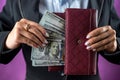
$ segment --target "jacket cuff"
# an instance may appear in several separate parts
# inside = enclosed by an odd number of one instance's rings
[[[5,41],[10,31],[5,31],[7,32],[0,32],[0,40],[1,38],[0,42],[1,40],[0,45],[0,54],[1,54],[5,53],[3,52],[5,45]]]

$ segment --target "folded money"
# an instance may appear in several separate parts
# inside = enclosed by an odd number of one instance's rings
[[[59,40],[50,40],[52,41],[48,40],[48,45],[46,45],[46,47],[32,48],[31,59],[32,60],[46,60],[50,61],[48,60],[54,61],[59,60],[63,60],[63,54],[62,50],[64,46],[64,45],[63,41]]]
[[[32,66],[36,67],[43,66],[59,66],[64,65],[64,62],[62,61],[52,61],[40,60],[33,60],[32,62]]]
[[[55,14],[48,11],[47,10],[41,19],[39,23],[40,25],[49,30],[56,32],[60,34],[63,33],[61,34],[65,34],[65,20]]]
[[[38,67],[41,66],[53,66],[64,65],[64,59],[63,61],[64,55],[64,48],[65,34],[64,36],[65,32],[65,20],[55,14],[48,11],[47,10],[41,19],[39,23],[42,26],[46,29],[50,36],[49,37],[48,39],[47,37],[48,42],[48,46],[47,44],[46,47],[33,48],[32,46],[31,58],[32,62],[32,66]]]
[[[32,66],[44,66],[42,65],[47,66],[52,66],[59,65],[63,65],[64,60],[63,62],[64,53],[63,50],[64,52],[64,42],[60,40],[56,40],[52,39],[54,40],[48,40],[48,45],[46,47],[32,48],[31,59],[33,63],[31,64],[35,64]]]

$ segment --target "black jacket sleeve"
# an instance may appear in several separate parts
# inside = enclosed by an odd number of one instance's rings
[[[21,48],[18,48],[14,50],[4,50],[4,46],[6,38],[7,37],[9,33],[12,29],[14,25],[13,15],[12,10],[12,3],[11,5],[12,1],[11,0],[7,0],[6,6],[4,7],[2,12],[0,14],[0,63],[4,63],[5,64],[10,62],[18,52],[20,49]]]
[[[117,14],[116,13],[114,6],[113,7],[114,0],[108,0],[110,4],[110,14],[109,18],[110,18],[109,24],[111,25],[114,30],[115,28],[117,39],[117,44],[118,42],[117,49],[114,53],[109,53],[105,51],[102,51],[100,52],[102,56],[108,60],[109,61],[116,64],[120,64],[120,20]]]

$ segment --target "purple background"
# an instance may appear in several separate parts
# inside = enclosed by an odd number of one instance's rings
[[[24,80],[26,72],[26,67],[22,52],[22,49],[18,54],[13,60],[13,61],[6,65],[0,64],[0,80]],[[107,61],[101,56],[99,56],[99,61],[98,66],[99,64],[100,75],[102,79],[103,80],[120,80],[120,74],[119,76],[120,72],[120,65],[117,65],[110,63]],[[120,0],[115,0],[115,7],[117,10],[118,15],[120,16],[120,8],[119,10],[120,6]],[[1,11],[4,4],[5,4],[5,0],[0,0],[0,11]]]

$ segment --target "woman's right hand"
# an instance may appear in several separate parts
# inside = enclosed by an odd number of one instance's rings
[[[20,46],[22,42],[23,43],[26,44],[32,47],[36,47],[36,48],[40,46],[43,47],[49,42],[46,40],[46,37],[49,37],[49,35],[44,28],[39,25],[39,24],[29,20],[25,19],[21,19],[18,23],[17,21],[14,27],[10,33],[9,34],[6,40],[5,45],[7,49],[14,49]]]

